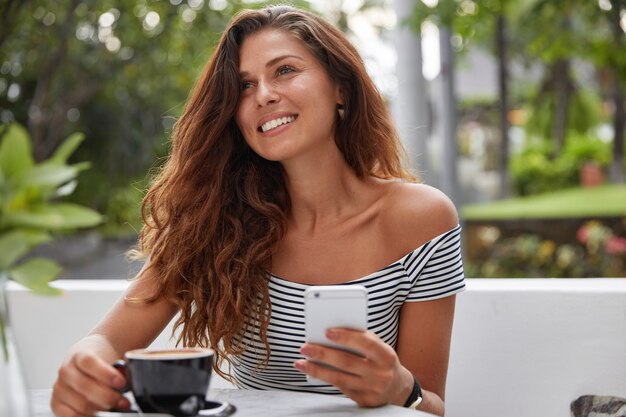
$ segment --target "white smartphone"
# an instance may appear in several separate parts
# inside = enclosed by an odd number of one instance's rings
[[[368,297],[367,289],[359,285],[337,285],[333,286],[311,286],[305,292],[305,338],[307,342],[319,344],[350,352],[357,355],[361,355],[361,353],[345,346],[328,340],[325,334],[328,328],[346,328],[358,330],[367,330],[367,319]],[[309,383],[329,385],[327,383],[307,376]],[[321,362],[316,362],[321,365],[330,367],[331,366]]]

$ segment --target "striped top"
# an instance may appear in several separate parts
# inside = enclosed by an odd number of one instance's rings
[[[400,309],[405,302],[416,302],[437,299],[461,292],[465,287],[460,244],[460,225],[453,229],[434,238],[385,268],[366,276],[338,285],[357,284],[364,286],[368,291],[368,329],[376,334],[394,349],[397,341]],[[289,390],[332,394],[342,394],[335,387],[328,385],[313,385],[308,383],[305,375],[292,366],[295,361],[304,357],[298,350],[305,342],[304,303],[304,292],[310,285],[288,281],[270,274],[269,292],[272,309],[267,335],[271,351],[267,367],[261,367],[265,354],[265,349],[256,332],[249,331],[243,338],[242,342],[250,345],[242,355],[233,358],[232,377],[241,388]]]

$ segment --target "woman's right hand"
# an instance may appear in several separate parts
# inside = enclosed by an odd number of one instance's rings
[[[145,299],[154,294],[157,270],[144,268],[138,278],[133,281],[124,294],[89,334],[74,345],[59,370],[57,379],[53,387],[51,407],[57,417],[93,416],[96,411],[113,409],[126,410],[130,409],[130,402],[120,392],[126,385],[125,378],[112,364],[122,357],[122,353],[136,348],[149,346],[176,314],[178,308],[164,297],[149,303],[127,301],[135,299]]]
[[[126,384],[124,376],[103,358],[85,348],[73,351],[62,364],[58,372],[58,376],[53,388],[51,400],[51,408],[57,417],[93,416],[96,411],[115,409],[126,410],[130,409],[130,402],[118,391],[124,388]]]

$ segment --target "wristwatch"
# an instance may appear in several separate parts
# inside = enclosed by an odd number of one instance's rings
[[[417,378],[413,375],[414,384],[411,392],[407,400],[403,407],[415,410],[423,400],[421,387]]]

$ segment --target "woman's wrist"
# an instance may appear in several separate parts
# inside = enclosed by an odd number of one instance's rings
[[[390,404],[402,407],[411,393],[413,386],[413,373],[406,368],[402,367],[402,371],[401,384],[399,388],[394,390],[395,394],[390,398],[389,403]]]
[[[412,389],[403,406],[406,408],[416,409],[418,405],[422,402],[423,398],[422,390],[418,380],[414,375],[412,375],[413,379],[413,384]]]

